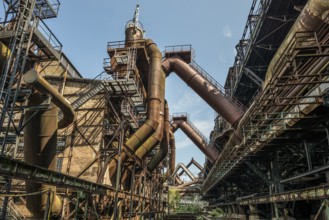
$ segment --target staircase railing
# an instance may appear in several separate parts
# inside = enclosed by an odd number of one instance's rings
[[[220,84],[209,74],[200,66],[195,62],[193,60],[193,62],[189,64],[194,70],[195,70],[215,88],[225,97],[229,99],[233,104],[241,110],[244,111],[246,110],[246,107],[235,98],[230,96],[227,94],[226,94],[225,90],[221,84]]]

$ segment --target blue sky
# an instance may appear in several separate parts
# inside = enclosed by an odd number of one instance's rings
[[[235,53],[234,47],[241,37],[251,5],[252,0],[208,0],[204,1],[198,0],[142,0],[138,1],[128,0],[119,1],[109,0],[95,0],[91,1],[73,0],[62,1],[58,18],[45,21],[63,44],[63,50],[84,77],[92,78],[102,71],[103,58],[107,57],[106,48],[107,42],[112,41],[124,40],[124,27],[126,22],[132,18],[135,9],[136,3],[140,3],[140,19],[146,31],[146,38],[152,38],[157,44],[161,51],[167,46],[172,45],[191,44],[195,52],[195,61],[223,85],[229,68],[233,64]],[[171,113],[180,112],[186,112],[190,115],[190,119],[208,138],[214,124],[214,111],[179,79],[173,72],[167,79],[166,86],[166,99],[168,100]],[[204,156],[181,131],[176,131],[177,161],[187,164],[193,156],[201,164],[205,163]],[[193,168],[192,172],[196,173],[197,169]]]

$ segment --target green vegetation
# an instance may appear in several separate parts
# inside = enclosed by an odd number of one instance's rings
[[[178,212],[189,212],[194,213],[203,211],[202,210],[202,209],[199,205],[195,204],[179,204],[178,208],[177,209]]]
[[[179,193],[176,189],[169,189],[169,209],[172,211],[176,211],[179,203],[181,201],[181,197]]]
[[[224,215],[224,211],[222,209],[218,208],[215,209],[210,212],[210,216],[213,217],[220,217]]]

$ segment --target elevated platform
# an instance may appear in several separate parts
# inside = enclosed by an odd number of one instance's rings
[[[190,45],[175,45],[171,46],[166,46],[165,49],[164,56],[165,58],[178,57],[182,59],[184,61],[189,64],[190,63],[193,61],[193,53],[192,46]]]
[[[59,0],[36,0],[36,6],[34,12],[34,16],[42,18],[42,19],[53,18],[57,17],[60,5],[60,4]],[[5,4],[6,2],[7,4],[10,9],[9,13],[17,13],[20,3],[20,1],[18,0],[4,0]]]
[[[30,51],[30,56],[33,59],[40,61],[55,60],[60,60],[61,56],[62,45],[61,43],[46,24],[41,20],[40,20],[37,27],[33,30],[32,41],[42,52],[42,54]],[[8,30],[4,29],[0,34],[0,39],[4,44],[9,45],[12,38],[15,37],[15,32],[12,30]],[[29,32],[28,34],[32,31],[32,27],[29,28]]]

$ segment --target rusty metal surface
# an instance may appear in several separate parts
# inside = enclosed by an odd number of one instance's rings
[[[154,156],[148,164],[148,170],[152,172],[166,157],[168,155],[169,149],[169,145],[170,139],[169,141],[170,135],[170,120],[169,109],[167,101],[165,101],[164,116],[164,132],[162,140],[160,144],[160,148],[156,155]]]
[[[174,126],[181,129],[189,138],[201,151],[211,162],[215,162],[218,156],[218,154],[211,149],[206,147],[208,146],[208,143],[205,143],[203,138],[185,121],[187,120],[182,120],[173,118],[172,126]]]
[[[186,63],[178,58],[169,58],[164,60],[162,64],[164,71],[168,74],[174,71],[181,79],[199,95],[202,99],[228,122],[234,127],[236,128],[239,120],[244,113],[238,108],[228,99],[224,97],[222,93],[218,92],[216,88],[209,82],[199,74],[190,66]]]
[[[46,168],[54,171],[56,167],[56,154],[55,154],[57,146],[57,130],[58,126],[57,122],[58,110],[54,104],[51,104],[48,110],[42,110],[35,116],[33,116],[37,110],[28,110],[26,113],[25,119],[33,118],[27,125],[24,130],[24,141],[25,145],[24,150],[24,160],[29,163]],[[47,199],[47,194],[40,194],[26,197],[27,207],[33,214],[34,218],[42,218],[46,209]],[[56,192],[56,187],[29,181],[26,181],[26,193],[33,193],[51,189],[53,193]],[[49,97],[36,93],[31,97],[30,97],[28,105],[31,107],[36,106],[45,101]],[[58,196],[53,196],[51,215],[58,215],[62,209],[62,204]]]
[[[240,120],[238,128],[235,133],[231,135],[214,167],[208,175],[204,183],[204,192],[207,193],[221,180],[228,175],[231,170],[239,164],[250,154],[258,151],[277,136],[279,136],[301,119],[296,118],[291,122],[287,128],[279,123],[278,116],[269,115],[269,117],[264,115],[257,119],[257,126],[253,128],[248,125],[254,123],[249,120],[258,116],[258,112],[270,114],[281,112],[290,112],[293,108],[290,104],[292,99],[306,91],[312,91],[317,85],[312,83],[313,80],[318,80],[314,76],[325,71],[329,60],[328,56],[318,56],[316,60],[311,57],[299,65],[295,74],[301,75],[297,82],[288,74],[292,74],[291,67],[291,63],[302,49],[308,47],[310,43],[314,42],[314,38],[319,37],[326,44],[327,41],[326,32],[321,32],[319,36],[310,37],[305,40],[301,41],[301,44],[295,43],[299,32],[308,33],[321,27],[323,23],[323,19],[326,19],[326,12],[329,8],[329,1],[310,0],[297,20],[273,59],[269,67],[263,89],[259,96]],[[308,107],[304,110],[303,114],[309,113],[322,103],[315,102],[313,103],[305,103]],[[264,141],[252,140],[249,141],[249,137],[257,133],[259,136],[264,137]],[[259,132],[262,127],[266,127],[266,125],[275,129],[266,130]],[[284,86],[289,81],[295,82],[295,85]],[[275,101],[281,96],[286,97],[279,102]],[[324,76],[321,82],[325,83],[325,78]],[[284,85],[279,85],[279,82],[284,82]],[[326,54],[327,49],[321,51]],[[244,135],[244,143],[241,141]],[[248,131],[243,133],[242,129]]]
[[[136,151],[136,156],[142,159],[161,141],[163,137],[164,123],[164,108],[165,102],[164,98],[165,94],[165,81],[166,77],[164,72],[163,72],[161,67],[162,57],[161,53],[157,46],[156,46],[152,40],[148,39],[146,42],[146,47],[147,53],[150,58],[149,76],[149,84],[148,90],[149,92],[147,113],[148,117],[157,120],[159,123],[158,127],[154,134],[142,145]]]
[[[170,138],[169,142],[170,148],[170,153],[169,164],[170,162],[169,166],[170,174],[172,174],[173,173],[175,169],[176,159],[176,151],[175,136],[173,132],[171,130],[169,134]]]
[[[51,85],[40,75],[33,69],[30,70],[24,74],[23,78],[25,82],[26,83],[34,88],[40,92],[47,95],[51,95],[52,99],[52,101],[63,113],[64,118],[59,121],[58,126],[59,129],[64,128],[68,126],[73,123],[76,119],[76,116],[74,111],[72,107],[68,101]]]

